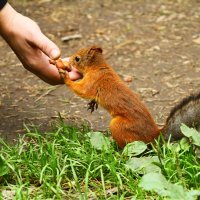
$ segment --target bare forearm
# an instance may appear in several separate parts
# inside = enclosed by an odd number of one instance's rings
[[[9,3],[6,3],[0,11],[0,34],[7,42],[22,63],[25,68],[35,74],[42,79],[47,82],[51,84],[58,84],[62,82],[55,66],[49,64],[49,58],[53,59],[57,59],[60,55],[60,51],[58,47],[50,40],[43,34],[38,26],[34,21],[27,17],[22,15],[15,10]]]
[[[5,3],[7,4],[2,4],[3,8],[0,11],[0,35],[4,38],[15,53],[25,68],[35,74],[43,80],[48,83],[53,84],[60,84],[64,82],[60,77],[57,68],[49,63],[49,59],[57,60],[60,56],[60,51],[56,44],[44,35],[41,31],[39,27],[34,21],[27,17],[22,15],[15,10],[9,3]],[[73,72],[69,72],[70,79],[75,80],[79,78],[79,74]],[[0,0],[0,4],[3,0]]]

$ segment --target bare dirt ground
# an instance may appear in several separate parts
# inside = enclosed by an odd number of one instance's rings
[[[128,83],[131,89],[136,91],[147,105],[151,111],[159,125],[163,124],[171,108],[181,99],[191,93],[199,91],[200,81],[200,0],[159,0],[155,1],[149,0],[116,0],[41,0],[27,1],[9,1],[21,13],[37,21],[43,32],[57,44],[61,48],[63,57],[70,55],[78,49],[93,44],[99,44],[104,49],[104,53],[107,58],[108,62],[119,74],[123,79],[127,76],[132,78],[132,82]],[[34,124],[42,131],[46,131],[51,123],[57,116],[58,111],[67,119],[78,122],[85,120],[89,121],[94,129],[103,130],[108,129],[109,119],[109,115],[101,108],[92,114],[87,111],[86,106],[87,102],[81,99],[69,91],[64,85],[60,86],[51,86],[43,82],[33,75],[24,69],[12,51],[1,38],[0,47],[0,136],[10,140],[14,139],[18,135],[23,133],[23,124]],[[81,33],[83,38],[66,42],[61,41],[62,37]]]

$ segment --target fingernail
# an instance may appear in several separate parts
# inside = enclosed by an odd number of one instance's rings
[[[60,51],[57,49],[52,49],[50,55],[51,60],[52,59],[56,59],[60,57]]]

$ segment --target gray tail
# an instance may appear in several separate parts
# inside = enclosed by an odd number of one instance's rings
[[[180,129],[181,123],[183,123],[190,127],[196,128],[199,132],[200,130],[200,93],[196,94],[193,94],[185,98],[177,105],[172,109],[170,114],[162,131],[165,139],[167,140],[171,134],[171,141],[174,141],[179,140],[184,136],[181,132]]]

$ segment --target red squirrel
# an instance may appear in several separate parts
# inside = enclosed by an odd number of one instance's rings
[[[55,64],[59,70],[61,75],[64,79],[65,84],[80,97],[91,100],[89,104],[89,110],[94,111],[95,107],[99,104],[109,112],[112,118],[110,122],[110,130],[113,138],[121,149],[128,143],[135,141],[143,141],[147,143],[151,142],[158,137],[160,133],[164,133],[164,138],[168,139],[170,134],[172,134],[172,140],[180,139],[183,136],[180,131],[180,126],[182,122],[189,126],[195,126],[198,130],[200,127],[200,93],[196,95],[193,95],[185,99],[176,106],[171,112],[166,122],[166,124],[163,128],[159,129],[148,109],[135,92],[134,92],[124,83],[113,69],[109,66],[104,58],[102,48],[95,46],[94,46],[80,50],[69,58],[69,62],[64,62],[60,59],[55,62]],[[70,80],[67,71],[70,71],[72,68],[77,70],[82,75],[82,79],[75,81]]]

